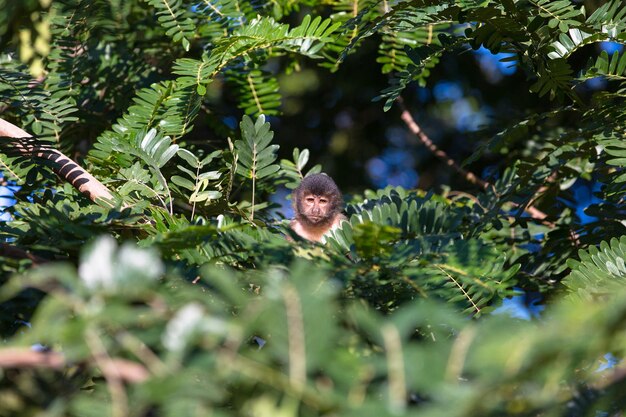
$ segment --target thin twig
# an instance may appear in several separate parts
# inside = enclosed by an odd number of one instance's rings
[[[60,353],[52,352],[41,352],[28,349],[16,348],[6,348],[4,349],[0,349],[0,369],[13,368],[40,368],[61,369],[65,364],[65,359]]]
[[[474,202],[475,204],[486,212],[489,211],[484,207],[482,206],[478,198],[475,196],[469,193],[461,191],[457,191],[453,190],[453,191],[448,191],[447,196],[451,201],[455,201],[460,198],[464,197]]]
[[[40,368],[51,369],[61,369],[68,365],[63,355],[58,352],[43,352],[37,351],[27,348],[5,348],[0,350],[0,369],[5,369],[9,368],[14,369]],[[110,358],[107,369],[114,368],[122,381],[133,383],[141,383],[148,379],[150,375],[146,368],[139,364],[129,360],[118,358]]]
[[[406,399],[408,396],[405,371],[405,361],[402,346],[402,342],[400,334],[397,328],[389,323],[380,328],[384,343],[387,361],[388,381],[388,398],[390,411],[394,414],[403,414],[406,409]]]
[[[454,384],[458,384],[463,372],[467,355],[472,342],[476,335],[476,328],[470,325],[461,331],[456,338],[453,344],[449,355],[448,362],[446,367],[445,376],[446,381]]]
[[[298,292],[291,285],[287,285],[284,289],[283,295],[286,311],[289,346],[289,378],[292,385],[296,391],[301,392],[306,384],[307,375],[306,370],[306,356],[304,327],[301,302]]]
[[[440,266],[439,265],[435,265],[438,269],[450,279],[461,291],[466,299],[471,303],[473,308],[476,310],[476,314],[480,314],[481,310],[472,298],[458,281],[448,272]]]
[[[0,256],[2,256],[13,259],[29,259],[33,265],[37,265],[42,264],[49,261],[20,248],[6,244],[7,243],[0,243]]]
[[[152,374],[159,376],[165,375],[167,371],[167,367],[166,366],[152,349],[151,349],[139,338],[127,331],[122,331],[116,336],[116,340],[124,347],[134,354],[137,358],[142,361]]]
[[[198,190],[198,177],[200,174],[200,163],[198,163],[197,166],[195,181],[194,188],[194,193],[197,188]],[[191,222],[195,221],[194,220],[195,211],[196,209],[197,199],[194,199],[191,212]]]
[[[111,359],[103,343],[94,329],[87,329],[85,336],[85,340],[91,352],[96,363],[100,369],[107,383],[107,387],[111,396],[112,408],[112,417],[125,417],[129,415],[128,404],[128,399],[121,376]]]
[[[436,144],[426,135],[416,122],[404,104],[403,98],[399,97],[397,101],[401,108],[401,118],[409,128],[418,138],[432,153],[446,164],[462,175],[467,181],[484,189],[488,188],[490,184],[475,175],[471,172],[464,169],[460,166],[442,150],[438,148]]]
[[[411,132],[417,136],[421,143],[425,146],[437,157],[464,177],[467,181],[484,189],[494,186],[471,172],[466,170],[460,166],[433,142],[424,132],[419,126],[405,105],[402,97],[398,97],[396,100],[401,109],[401,118],[405,123]],[[554,228],[555,224],[547,220],[548,215],[530,204],[529,205],[523,209],[533,218],[540,221],[549,227]]]

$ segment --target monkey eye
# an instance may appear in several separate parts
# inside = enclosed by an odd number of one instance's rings
[[[310,197],[306,197],[306,201],[311,203],[315,201],[314,197],[308,196]]]
[[[324,198],[322,198],[319,200],[321,201],[319,202],[324,204],[328,202],[328,200]]]

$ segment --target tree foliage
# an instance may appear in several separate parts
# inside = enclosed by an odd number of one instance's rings
[[[603,357],[624,358],[626,232],[624,224],[626,58],[623,53],[593,49],[599,42],[626,43],[626,8],[619,0],[588,8],[571,1],[298,1],[178,0],[172,1],[68,0],[51,3],[45,12],[50,38],[39,75],[35,61],[15,58],[20,38],[12,35],[11,17],[24,18],[23,10],[0,0],[0,116],[36,137],[17,139],[7,123],[1,124],[0,161],[4,184],[20,186],[0,232],[0,415],[127,416],[245,415],[264,416],[502,416],[619,415],[625,406],[623,366],[597,368]],[[274,132],[289,99],[288,77],[309,70],[338,73],[368,48],[389,83],[377,93],[364,84],[355,86],[388,111],[385,117],[402,119],[422,144],[465,179],[478,161],[500,159],[498,176],[471,181],[466,190],[409,190],[397,186],[353,193],[346,204],[347,220],[321,244],[303,241],[290,230],[271,196],[281,188],[293,189],[305,174],[322,170],[309,162],[316,151],[280,145]],[[427,85],[446,57],[466,54],[470,48],[506,53],[505,61],[523,71],[526,91],[541,100],[542,109],[495,122],[481,131],[463,167],[432,142],[412,117],[414,87]],[[541,321],[524,322],[492,312],[503,303],[534,291],[550,305]],[[586,209],[592,220],[584,223],[569,203],[573,183],[585,179],[599,183],[598,202]],[[94,184],[107,188],[115,198],[101,202],[84,191]],[[590,95],[585,86],[601,77],[607,86]],[[94,176],[75,182],[78,164]],[[281,146],[294,158],[281,160]],[[41,12],[35,1],[22,5]]]

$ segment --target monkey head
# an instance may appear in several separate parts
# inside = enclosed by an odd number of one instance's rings
[[[295,220],[305,226],[314,227],[327,227],[334,222],[336,218],[340,213],[343,203],[341,193],[332,178],[325,174],[313,174],[304,178],[298,187],[294,190],[293,197],[293,206],[295,214]]]

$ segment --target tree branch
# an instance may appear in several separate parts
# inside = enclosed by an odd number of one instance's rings
[[[427,147],[433,154],[446,164],[462,175],[467,181],[484,189],[488,188],[491,185],[477,176],[473,173],[462,168],[442,150],[438,148],[436,144],[426,135],[416,122],[406,107],[402,98],[400,96],[397,101],[401,108],[401,118],[405,123],[411,132],[415,134],[423,145]]]
[[[0,243],[0,257],[5,257],[13,259],[29,259],[33,265],[37,265],[42,264],[48,262],[47,260],[31,253],[27,251],[11,245],[4,243]]]
[[[419,126],[405,105],[402,97],[398,97],[396,100],[401,109],[401,118],[405,123],[411,132],[417,136],[421,143],[425,146],[437,157],[464,177],[467,181],[484,189],[493,186],[489,182],[485,181],[471,172],[464,169],[460,166],[442,150],[438,148]],[[523,209],[533,218],[540,221],[550,227],[555,227],[554,223],[546,220],[547,214],[531,205],[529,205]]]
[[[5,348],[0,350],[0,369],[13,368],[37,368],[60,369],[67,366],[64,356],[60,353],[56,352],[40,352],[25,348]],[[115,372],[122,381],[133,383],[139,383],[148,379],[150,375],[146,368],[135,362],[129,360],[118,358],[110,358],[102,367],[101,372],[106,373]]]
[[[54,172],[94,202],[107,202],[109,206],[113,206],[113,202],[115,198],[108,188],[85,170],[74,161],[57,150],[39,142],[30,134],[18,127],[0,118],[0,137],[8,137],[16,139],[14,149],[17,154],[30,157],[41,158],[51,162],[52,168]]]

